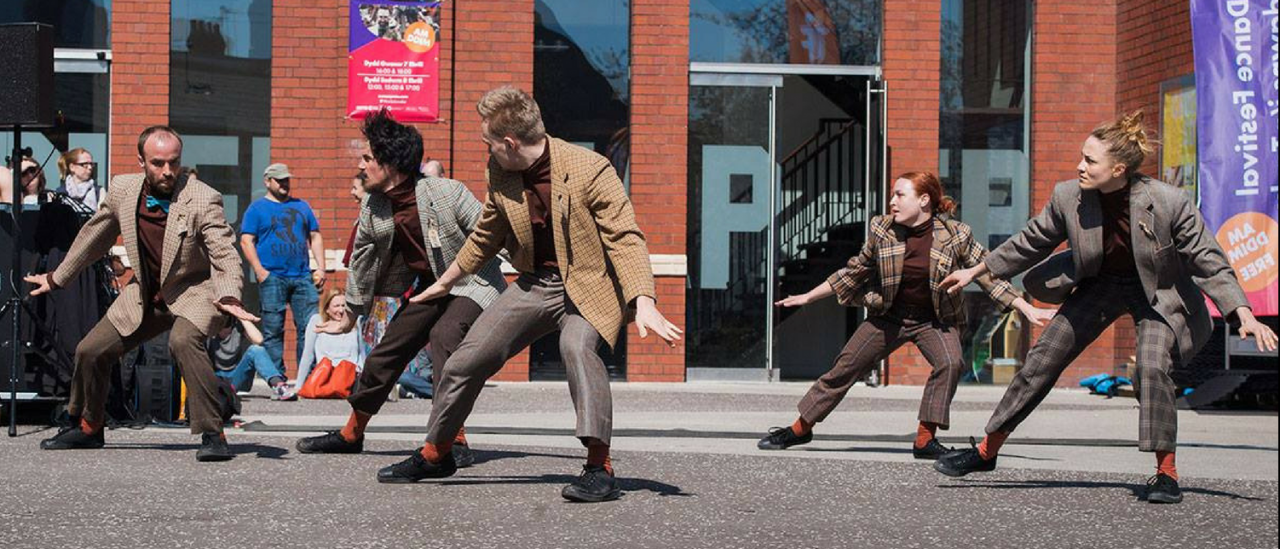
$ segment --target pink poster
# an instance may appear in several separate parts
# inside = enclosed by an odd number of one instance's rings
[[[347,117],[357,119],[363,118],[367,113],[386,108],[401,122],[435,122],[439,114],[439,46],[441,1],[394,1],[364,2],[352,0],[350,8]]]

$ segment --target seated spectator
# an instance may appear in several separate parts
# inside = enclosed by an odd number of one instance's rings
[[[305,340],[296,378],[295,387],[301,388],[305,383],[308,376],[317,363],[327,359],[335,365],[345,360],[355,364],[358,369],[362,368],[365,353],[361,350],[359,325],[362,319],[358,319],[349,332],[336,332],[338,326],[342,326],[347,310],[343,288],[330,286],[324,292],[320,300],[319,312],[311,317],[305,331]]]
[[[255,372],[266,381],[271,388],[273,400],[289,401],[296,400],[296,395],[288,390],[284,374],[279,370],[261,345],[263,338],[259,329],[253,323],[228,316],[224,319],[224,327],[210,338],[207,344],[207,350],[215,367],[215,374],[229,382],[238,393],[247,393],[252,389],[253,376]]]

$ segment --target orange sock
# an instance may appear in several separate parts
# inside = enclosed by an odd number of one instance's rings
[[[1174,481],[1178,480],[1178,476],[1175,461],[1175,453],[1170,451],[1156,451],[1157,463],[1157,474],[1163,474],[1171,477]]]
[[[791,430],[798,436],[804,436],[810,433],[815,423],[811,423],[800,417],[795,422],[791,427]]]
[[[465,427],[461,427],[459,431],[454,440],[454,444],[458,444],[462,445],[467,446],[468,444],[466,437]]]
[[[341,437],[349,443],[353,443],[362,438],[367,425],[371,419],[372,415],[362,412],[352,411],[347,423],[340,432]]]
[[[79,426],[82,432],[87,435],[94,435],[101,431],[103,426],[102,423],[92,423],[82,417]]]
[[[992,433],[987,434],[977,447],[980,457],[985,460],[989,460],[995,458],[1010,433],[1001,432],[997,431]]]
[[[613,472],[610,454],[610,446],[598,441],[594,441],[587,446],[588,452],[587,461],[587,465],[592,466],[602,466],[611,476]]]
[[[424,459],[433,464],[440,463],[443,456],[451,452],[453,444],[452,442],[437,445],[426,441],[420,452]]]
[[[917,436],[914,443],[914,448],[922,448],[936,437],[937,424],[926,422],[920,422],[917,431]]]

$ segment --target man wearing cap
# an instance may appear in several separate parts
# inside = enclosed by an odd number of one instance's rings
[[[324,249],[318,221],[307,202],[290,196],[292,176],[284,163],[273,163],[266,168],[263,179],[267,192],[265,196],[252,202],[244,214],[241,226],[241,248],[258,281],[261,306],[263,345],[272,361],[283,371],[284,323],[286,307],[292,308],[293,318],[299,341],[304,336],[308,321],[317,311],[318,291],[324,284]],[[299,387],[306,380],[296,380]],[[312,270],[312,257],[316,268]]]

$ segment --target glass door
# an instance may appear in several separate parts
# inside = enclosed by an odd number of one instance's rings
[[[688,162],[688,244],[689,270],[686,300],[688,333],[686,361],[688,379],[767,380],[772,351],[770,313],[774,287],[772,278],[774,219],[777,175],[774,146],[774,99],[783,78],[771,75],[694,73],[690,76]]]

